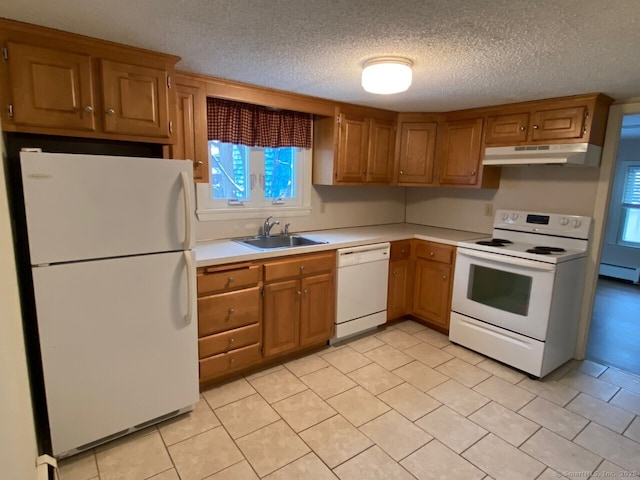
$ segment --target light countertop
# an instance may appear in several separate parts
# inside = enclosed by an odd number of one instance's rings
[[[414,238],[457,246],[458,242],[489,236],[487,234],[404,223],[373,226],[357,227],[305,232],[299,232],[303,236],[317,241],[328,242],[323,244],[280,249],[257,249],[234,242],[229,239],[203,242],[199,242],[196,246],[196,261],[198,267],[202,267],[237,262],[279,257],[290,255],[317,252],[355,246]]]

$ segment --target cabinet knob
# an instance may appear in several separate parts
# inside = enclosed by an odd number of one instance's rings
[[[519,131],[525,131],[526,127],[523,125],[522,125],[519,127]]]
[[[431,258],[432,257],[434,256],[434,252],[432,250],[430,253]]]
[[[195,160],[194,165],[198,167],[203,165],[203,162],[201,161],[196,161]]]
[[[94,112],[93,111],[93,107],[90,105],[88,105],[84,107],[84,111],[88,113]]]
[[[302,295],[302,292],[301,291],[297,291],[297,295],[300,296]]]
[[[235,280],[234,277],[230,276],[229,278],[228,276],[228,283],[230,283],[234,281]]]
[[[235,358],[231,358],[230,361],[231,364],[235,363]]]
[[[229,341],[230,344],[233,344],[235,342],[235,338],[230,338]]]
[[[404,175],[404,171],[402,170],[401,169],[399,173],[401,174],[399,175]]]
[[[447,279],[447,276],[446,275],[442,275],[442,279],[445,280]]]
[[[115,111],[113,108],[110,108],[106,110],[106,113],[111,116],[115,115],[116,112]]]
[[[392,273],[394,277],[397,276],[397,271],[394,269]]]
[[[365,170],[364,168],[362,171],[362,174],[366,174],[367,172],[366,168]]]
[[[302,266],[301,264],[300,269],[302,272],[305,268],[305,266],[303,265]]]
[[[308,294],[308,289],[304,289],[304,291],[303,291],[305,295]]]
[[[234,308],[230,308],[228,312],[230,316],[231,315],[235,313],[235,309]]]
[[[531,128],[535,129],[539,129],[539,126],[537,125],[533,125],[533,127]]]
[[[476,175],[476,171],[474,170],[473,169],[470,173],[471,176],[475,176]]]
[[[405,249],[401,249],[401,253],[404,254],[405,253]]]

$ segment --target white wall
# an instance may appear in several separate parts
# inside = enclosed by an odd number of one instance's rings
[[[22,328],[16,272],[7,198],[4,168],[0,168],[0,243],[0,476],[7,479],[26,480],[37,478],[35,464],[37,453],[35,432]]]
[[[357,186],[314,186],[311,200],[312,210],[311,215],[281,219],[281,227],[287,222],[291,223],[290,232],[301,232],[324,229],[397,223],[404,222],[405,208],[405,189],[397,187]],[[202,241],[252,235],[256,235],[266,216],[254,219],[197,222],[197,240]],[[274,208],[274,220],[279,218]],[[279,233],[279,227],[275,227],[273,233]]]

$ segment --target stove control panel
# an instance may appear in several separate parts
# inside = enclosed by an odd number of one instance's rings
[[[494,219],[494,228],[523,232],[542,233],[546,234],[587,239],[590,237],[591,218],[582,216],[547,213],[505,210],[497,210]]]

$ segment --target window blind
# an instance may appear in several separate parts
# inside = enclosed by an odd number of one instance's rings
[[[623,199],[622,203],[625,206],[640,206],[640,166],[631,166],[627,168],[627,174],[625,179]]]

